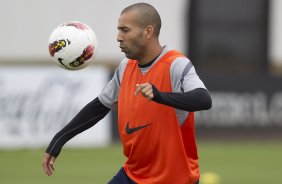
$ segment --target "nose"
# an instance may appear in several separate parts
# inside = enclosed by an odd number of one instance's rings
[[[122,42],[123,39],[119,31],[117,35],[117,40],[118,42]]]

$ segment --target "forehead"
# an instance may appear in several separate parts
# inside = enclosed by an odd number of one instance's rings
[[[138,19],[138,14],[136,10],[131,10],[133,11],[129,11],[124,13],[120,15],[118,22],[118,27],[133,27],[137,26],[137,28],[139,24]]]

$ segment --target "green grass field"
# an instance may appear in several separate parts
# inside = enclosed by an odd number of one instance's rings
[[[54,175],[50,177],[44,175],[41,162],[42,162],[43,149],[21,150],[16,150],[10,151],[4,150],[0,150],[0,184],[65,184],[104,184],[116,173],[123,163],[124,159],[120,145],[115,145],[107,148],[85,149],[64,149],[56,162],[56,171]],[[198,149],[202,174],[209,172],[216,173],[220,179],[220,184],[258,184],[273,183],[278,184],[282,183],[282,143],[278,142],[233,142],[218,143],[220,142],[198,142]]]

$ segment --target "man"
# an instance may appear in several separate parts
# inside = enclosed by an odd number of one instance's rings
[[[125,184],[129,183],[148,184],[196,184],[199,180],[199,169],[197,151],[194,130],[194,111],[205,110],[211,108],[211,98],[203,83],[199,78],[191,62],[182,54],[165,46],[161,46],[158,38],[161,26],[161,19],[154,7],[145,3],[138,3],[125,8],[122,12],[118,21],[118,31],[117,40],[120,44],[121,51],[125,53],[126,57],[119,65],[111,81],[107,84],[98,97],[88,104],[59,132],[55,135],[48,147],[44,156],[43,167],[46,174],[50,176],[53,172],[55,159],[59,154],[64,144],[74,136],[93,126],[108,113],[111,109],[118,110],[118,126],[125,155],[128,159],[115,177],[108,184]]]

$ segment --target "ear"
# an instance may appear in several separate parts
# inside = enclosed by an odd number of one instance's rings
[[[144,36],[146,40],[147,38],[147,40],[153,37],[154,29],[154,27],[150,25],[148,25],[144,30]]]

